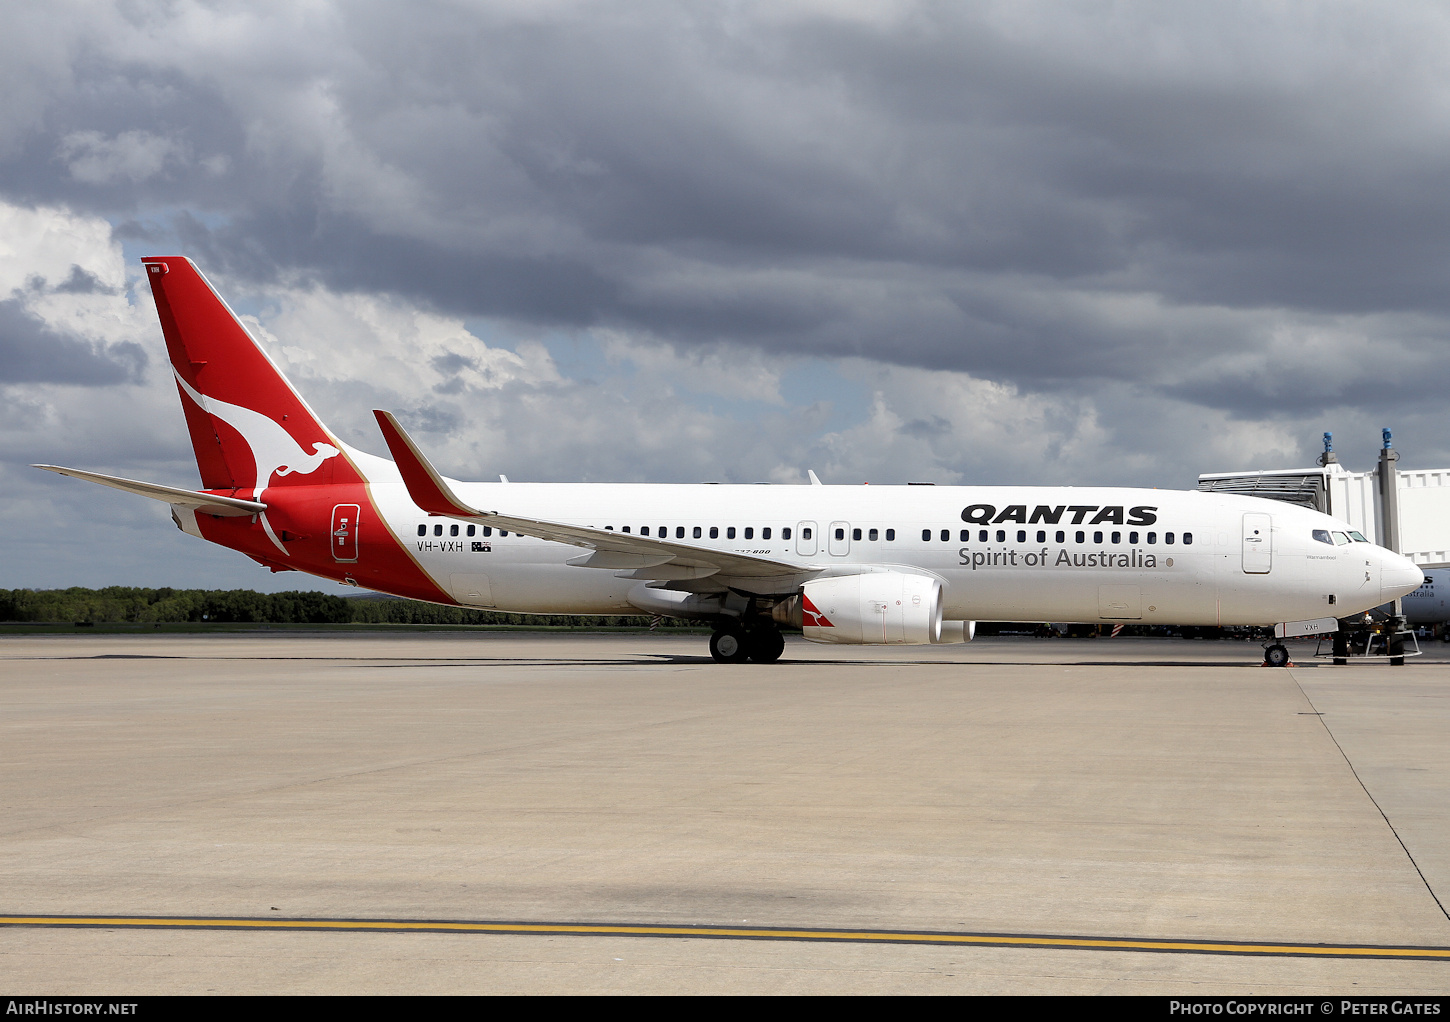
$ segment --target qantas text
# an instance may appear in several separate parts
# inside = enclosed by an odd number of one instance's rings
[[[1026,505],[1008,505],[999,511],[993,504],[973,504],[963,509],[961,517],[964,522],[980,525],[1010,523],[1059,525],[1065,513],[1072,516],[1069,524],[1078,525],[1086,523],[1092,525],[1106,524],[1148,526],[1157,522],[1157,507],[1139,506],[1126,509],[1122,506],[1075,505],[1037,506],[1029,513]],[[1092,512],[1091,519],[1086,518]]]

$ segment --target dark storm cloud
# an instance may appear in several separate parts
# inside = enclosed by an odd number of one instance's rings
[[[66,279],[54,287],[55,292],[67,294],[107,294],[116,293],[114,289],[106,287],[95,274],[85,270],[78,265],[73,264],[70,273]]]
[[[0,300],[0,384],[49,382],[100,386],[125,382],[138,378],[145,368],[147,356],[138,344],[126,342],[104,346],[55,332],[26,311],[20,299]]]
[[[1423,401],[1450,382],[1435,353],[1444,334],[1450,266],[1450,147],[1443,113],[1445,28],[1432,6],[1340,6],[1313,14],[1255,5],[975,6],[920,4],[818,14],[780,5],[508,8],[377,4],[256,9],[224,18],[190,6],[136,9],[71,30],[82,40],[39,80],[53,83],[37,117],[8,137],[0,189],[12,200],[59,202],[112,215],[175,216],[169,228],[208,270],[258,282],[311,278],[337,290],[392,291],[439,310],[563,328],[615,326],[688,345],[727,342],[782,354],[857,355],[901,365],[962,370],[1044,391],[1118,380],[1241,414],[1356,400],[1350,380],[1366,327],[1322,329],[1299,355],[1311,378],[1292,387],[1293,357],[1268,357],[1271,334],[1301,319],[1417,314],[1428,321],[1406,350],[1417,381],[1401,397]],[[1241,368],[1213,364],[1237,353]]]

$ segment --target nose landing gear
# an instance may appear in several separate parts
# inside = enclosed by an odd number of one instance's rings
[[[1290,655],[1287,647],[1280,643],[1275,643],[1265,648],[1264,660],[1265,666],[1276,667],[1287,667],[1290,662]]]

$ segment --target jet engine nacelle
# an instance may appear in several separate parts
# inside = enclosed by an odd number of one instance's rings
[[[816,579],[804,584],[800,607],[804,637],[812,641],[843,644],[926,644],[940,641],[942,625],[942,583],[934,577],[892,571]]]

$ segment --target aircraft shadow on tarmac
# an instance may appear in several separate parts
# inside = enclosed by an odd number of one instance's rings
[[[519,666],[549,666],[601,667],[715,664],[709,655],[651,653],[630,657],[603,659],[484,657],[423,658],[320,656],[184,656],[160,654],[109,654],[73,656],[18,657],[14,659],[75,660],[244,660],[332,662],[353,662],[359,667],[377,669],[462,666],[495,663]],[[858,667],[952,666],[969,667],[1113,667],[1218,668],[1240,666],[1259,666],[1251,655],[1241,661],[1163,660],[965,660],[891,660],[790,658],[777,662],[783,665],[801,666]]]

